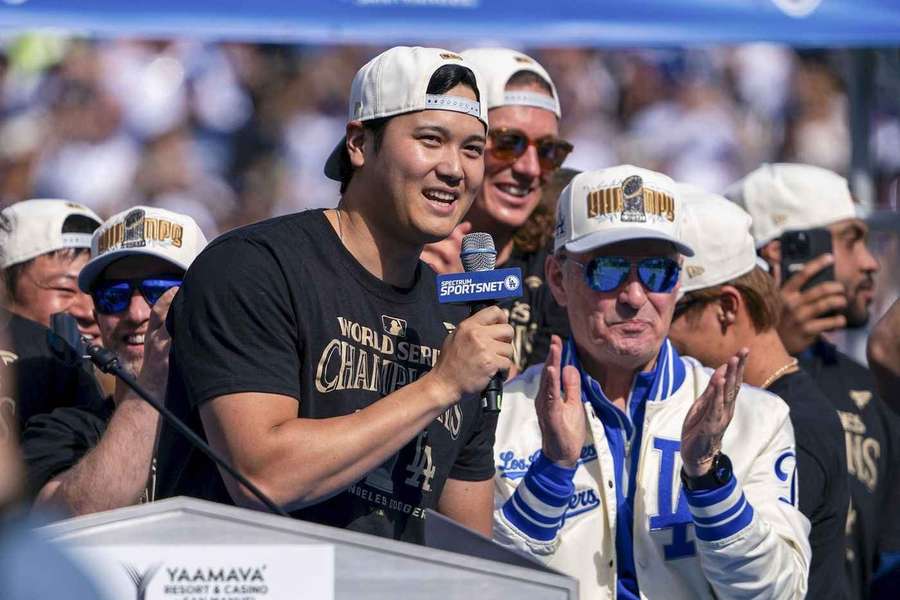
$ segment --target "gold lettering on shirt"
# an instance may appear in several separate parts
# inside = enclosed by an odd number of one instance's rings
[[[440,349],[411,342],[391,333],[405,334],[407,325],[405,320],[394,317],[382,323],[383,331],[359,323],[343,317],[337,317],[340,337],[329,341],[322,350],[317,364],[315,381],[316,389],[321,393],[352,389],[363,390],[386,395],[415,380],[434,366],[440,354]],[[449,424],[453,419],[448,416],[446,420]]]
[[[867,431],[864,421],[856,414],[843,411],[837,411],[842,423],[845,433],[845,439],[848,474],[857,478],[870,491],[874,492],[878,485],[879,471],[879,460],[881,456],[880,442],[876,439],[865,435]]]

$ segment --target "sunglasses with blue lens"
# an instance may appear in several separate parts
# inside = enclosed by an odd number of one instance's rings
[[[154,305],[165,292],[171,288],[182,284],[182,278],[161,276],[149,278],[106,280],[101,282],[95,286],[92,295],[97,312],[103,314],[114,314],[124,311],[129,307],[134,290],[137,288],[150,306]]]
[[[655,293],[668,293],[674,288],[679,279],[681,268],[677,261],[667,257],[651,257],[640,259],[634,259],[618,256],[599,256],[586,263],[581,263],[570,258],[568,260],[580,266],[584,269],[586,283],[593,290],[599,292],[611,292],[620,288],[627,281],[632,269],[632,265],[636,263],[638,278],[643,286],[649,291]]]

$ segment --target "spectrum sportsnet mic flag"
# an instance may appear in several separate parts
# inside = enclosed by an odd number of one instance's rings
[[[440,303],[459,303],[498,300],[508,298],[516,298],[522,296],[522,273],[520,267],[437,275],[438,299]]]

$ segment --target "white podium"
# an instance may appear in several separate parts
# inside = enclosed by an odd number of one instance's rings
[[[463,530],[458,537],[446,523],[430,535],[429,544],[499,558],[503,562],[371,536],[241,508],[183,497],[61,521],[39,529],[43,535],[60,543],[78,559],[101,573],[101,586],[106,575],[120,579],[117,590],[131,589],[123,599],[157,600],[278,600],[282,598],[395,600],[432,599],[452,600],[513,599],[578,599],[578,581],[545,568],[530,568],[528,561],[513,555],[504,558],[505,549]],[[304,593],[285,592],[290,588]]]

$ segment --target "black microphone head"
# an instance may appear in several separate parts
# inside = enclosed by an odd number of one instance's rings
[[[480,271],[487,271],[495,268],[497,254],[493,240],[490,234],[482,232],[475,232],[463,236],[460,256],[465,272]]]
[[[51,326],[47,331],[47,342],[53,356],[68,366],[76,366],[84,357],[84,345],[74,317],[65,313],[56,313],[51,316]]]

